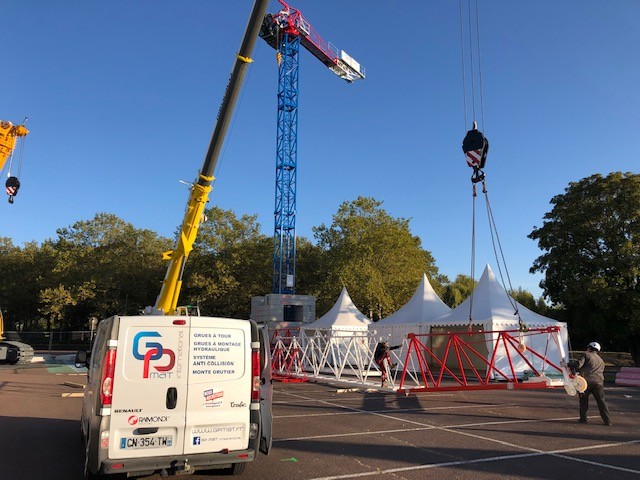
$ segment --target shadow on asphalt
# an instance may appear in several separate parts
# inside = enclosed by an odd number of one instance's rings
[[[67,420],[0,416],[0,450],[2,457],[2,471],[7,474],[7,480],[70,480],[83,478],[82,469],[84,458],[84,449],[80,431],[80,422],[76,420]],[[36,417],[38,412],[31,412]],[[55,442],[56,448],[51,447]]]

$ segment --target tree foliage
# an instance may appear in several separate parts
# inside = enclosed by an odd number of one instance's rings
[[[445,285],[442,297],[443,302],[452,308],[454,308],[461,304],[464,300],[470,296],[477,284],[471,277],[463,274],[459,274],[454,281]]]
[[[245,215],[239,218],[231,211],[213,207],[206,211],[207,221],[201,226],[193,252],[190,256],[184,282],[182,302],[200,305],[202,314],[240,318],[250,318],[251,297],[266,294],[271,290],[272,239],[260,233],[260,226],[255,216]]]
[[[543,272],[545,276],[541,284],[545,294],[552,302],[563,307],[572,332],[576,334],[582,344],[596,338],[603,346],[629,349],[637,360],[640,343],[640,205],[640,175],[616,172],[604,177],[597,174],[569,184],[564,193],[551,198],[552,210],[545,214],[543,226],[532,231],[529,237],[536,241],[544,253],[535,260],[531,272]]]
[[[0,238],[0,268],[6,281],[0,283],[0,306],[5,314],[6,329],[87,329],[90,317],[105,318],[114,314],[136,314],[146,306],[155,304],[167,266],[162,260],[162,253],[172,248],[174,242],[149,230],[137,228],[112,214],[100,213],[91,219],[79,221],[57,231],[57,237],[39,245],[34,242],[17,248],[9,238]],[[362,311],[376,319],[390,315],[407,303],[425,272],[436,292],[452,307],[463,301],[476,285],[469,277],[460,274],[453,283],[440,274],[430,253],[423,249],[419,238],[411,234],[409,219],[391,217],[375,199],[360,197],[339,207],[330,226],[322,225],[314,229],[315,243],[303,237],[297,237],[296,293],[317,296],[317,315],[323,315],[334,303],[342,287],[346,285],[353,300]],[[237,216],[233,211],[213,207],[206,210],[207,221],[201,225],[195,244],[186,264],[179,304],[198,304],[205,315],[250,318],[252,297],[265,295],[271,291],[273,256],[273,237],[262,234],[256,215]]]
[[[336,299],[342,286],[346,287],[354,303],[365,313],[376,319],[389,315],[400,307],[409,299],[424,273],[431,278],[437,278],[438,270],[430,253],[422,248],[420,238],[411,234],[408,219],[392,217],[381,207],[382,203],[372,198],[359,197],[351,202],[344,202],[333,217],[331,226],[322,225],[314,229],[315,238],[324,254],[318,261],[323,274],[317,285],[318,312],[327,311]]]
[[[98,213],[92,220],[81,221],[57,231],[58,237],[44,242],[41,247],[31,242],[22,249],[8,246],[5,241],[2,248],[9,249],[8,254],[0,256],[0,268],[11,275],[12,282],[4,282],[0,290],[0,303],[5,311],[5,318],[15,325],[20,324],[25,329],[34,328],[43,317],[51,328],[85,329],[90,316],[102,318],[115,314],[136,314],[147,305],[153,304],[161,282],[164,269],[160,253],[170,247],[169,241],[148,230],[140,230],[111,214]]]

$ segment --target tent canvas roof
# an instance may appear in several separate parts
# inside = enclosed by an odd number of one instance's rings
[[[431,285],[426,275],[424,273],[421,281],[414,293],[407,303],[394,313],[376,323],[375,326],[426,323],[432,323],[433,320],[451,311],[451,308],[446,305],[438,296]]]
[[[511,298],[497,280],[488,263],[472,295],[459,305],[448,313],[436,319],[432,323],[436,325],[469,325],[470,304],[473,298],[473,308],[471,313],[472,323],[476,324],[480,323],[485,324],[490,322],[494,325],[511,325],[518,322],[518,317],[515,313],[514,305],[517,305],[521,320],[528,326],[565,325],[562,323],[536,313]]]
[[[327,328],[366,329],[371,321],[368,317],[358,310],[352,301],[345,287],[344,286],[336,302],[328,312],[317,320],[305,326],[305,328],[318,329]]]

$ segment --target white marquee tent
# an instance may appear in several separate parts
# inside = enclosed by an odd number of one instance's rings
[[[421,281],[413,295],[405,305],[391,315],[369,325],[369,330],[378,338],[388,341],[390,345],[400,345],[408,333],[429,333],[429,326],[434,320],[451,311],[449,307],[440,299],[432,287],[426,275],[423,274]]]
[[[310,349],[308,355],[323,357],[322,363],[335,368],[342,368],[355,365],[359,366],[368,361],[370,347],[368,336],[368,326],[372,321],[358,309],[351,299],[344,286],[336,302],[328,312],[317,320],[303,327],[306,339],[301,342]]]
[[[317,320],[305,326],[305,330],[328,329],[332,330],[353,331],[367,331],[371,320],[357,308],[351,299],[345,287],[344,286],[336,302],[328,312]]]
[[[553,320],[536,313],[523,306],[510,297],[497,280],[491,268],[487,265],[472,295],[456,308],[436,319],[432,322],[431,333],[443,333],[456,331],[466,331],[470,322],[470,305],[472,301],[471,322],[475,331],[493,331],[518,329],[519,321],[514,306],[517,306],[521,321],[530,329],[552,326],[561,327],[560,336],[565,356],[568,355],[568,332],[566,323]],[[546,359],[559,366],[561,359],[560,350],[550,334],[529,335],[524,331],[522,339],[527,349],[525,356],[536,369],[548,371],[549,367],[543,366],[544,362],[529,351],[533,349]],[[499,346],[495,359],[496,367],[505,371],[509,368],[503,345]],[[488,355],[489,361],[498,334],[485,333],[486,342],[484,350]],[[521,373],[530,368],[519,356],[510,355],[517,373]]]

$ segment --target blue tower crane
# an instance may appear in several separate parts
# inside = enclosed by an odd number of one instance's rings
[[[292,8],[282,0],[278,0],[284,8],[276,14],[266,14],[259,34],[270,46],[276,50],[279,69],[277,101],[277,136],[275,201],[274,220],[274,244],[272,294],[295,294],[296,242],[295,226],[296,220],[297,149],[299,64],[298,56],[301,45],[337,75],[350,83],[356,80],[365,78],[365,71],[363,67],[343,51],[324,41],[297,9]]]

